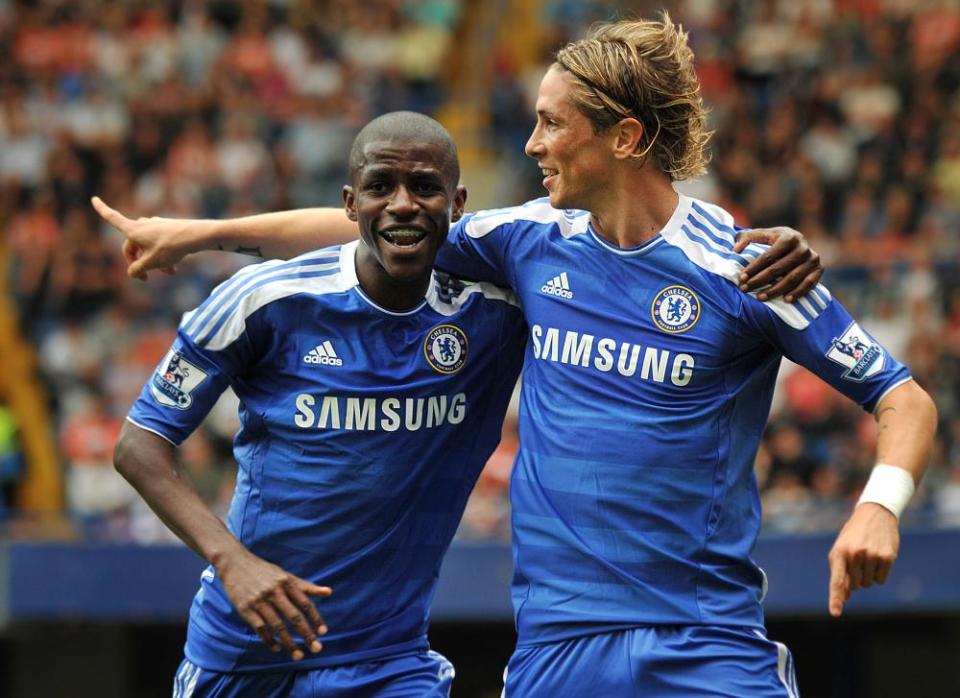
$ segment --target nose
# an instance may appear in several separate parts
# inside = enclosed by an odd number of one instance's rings
[[[415,215],[419,209],[419,204],[416,198],[405,185],[397,186],[387,205],[387,212],[396,217],[411,217]]]
[[[540,135],[541,129],[539,124],[537,124],[532,132],[525,145],[525,153],[530,157],[536,159],[540,159],[544,153],[544,149]]]

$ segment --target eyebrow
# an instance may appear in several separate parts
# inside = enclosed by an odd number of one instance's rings
[[[380,176],[386,174],[391,174],[395,172],[395,168],[389,165],[379,165],[371,165],[364,168],[363,176]],[[442,169],[435,166],[415,169],[410,171],[411,175],[417,177],[438,177],[442,176]]]

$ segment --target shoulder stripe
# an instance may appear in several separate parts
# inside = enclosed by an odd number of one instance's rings
[[[688,217],[690,221],[706,232],[719,244],[732,251],[736,238],[736,232],[731,228],[718,223],[701,207],[697,203],[693,203],[690,213]]]
[[[299,262],[274,265],[254,272],[235,276],[216,289],[204,303],[186,319],[182,328],[185,333],[194,338],[199,336],[213,323],[218,322],[237,300],[242,298],[251,290],[271,279],[285,277],[290,274],[309,274],[320,271],[335,271],[339,269],[339,261],[318,260],[313,264]]]
[[[308,274],[296,273],[265,280],[257,287],[236,300],[229,312],[224,314],[214,327],[209,330],[201,340],[195,340],[197,345],[212,351],[218,351],[228,346],[244,332],[246,319],[256,311],[274,301],[287,297],[298,295],[321,295],[346,291],[355,285],[336,270]]]
[[[260,297],[265,295],[275,299],[283,296],[273,296],[268,289],[272,286],[291,281],[303,281],[303,287],[293,293],[305,292],[309,280],[338,274],[339,270],[335,268],[326,270],[297,270],[291,273],[276,275],[257,280],[230,299],[225,299],[223,308],[189,336],[199,346],[206,346],[214,336],[242,310],[244,318],[263,305],[260,301]]]
[[[741,256],[723,249],[717,249],[717,246],[713,245],[700,234],[693,230],[685,223],[680,227],[691,241],[702,246],[707,249],[710,253],[718,255],[737,264],[742,268],[747,262]]]
[[[231,277],[217,286],[200,307],[190,313],[182,327],[186,331],[191,331],[195,328],[187,324],[191,318],[200,321],[206,310],[211,308],[221,298],[236,291],[246,282],[249,277],[306,266],[312,263],[330,263],[339,261],[339,248],[326,248],[302,255],[292,260],[271,260],[256,264],[252,264],[240,269]]]
[[[735,235],[735,229],[721,221],[715,207],[705,206],[695,201],[692,206],[697,215],[691,214],[682,226],[661,233],[668,243],[680,249],[691,262],[707,272],[723,277],[735,285],[739,285],[739,275],[749,258],[759,255],[766,247],[752,244],[744,251],[751,253],[746,257],[727,251],[731,248],[716,238],[723,238],[719,233]],[[787,303],[780,297],[763,303],[784,322],[796,329],[805,329],[825,308],[831,298],[825,288],[818,285],[817,289],[827,300],[812,294],[813,303],[807,296],[796,303]],[[713,230],[714,235],[707,235],[704,227],[707,223]],[[719,209],[725,219],[729,214]],[[749,294],[756,297],[756,290]]]
[[[815,287],[817,288],[812,289],[808,295],[812,298],[821,309],[825,309],[827,304],[823,298],[819,290],[819,287]]]
[[[725,232],[734,240],[737,232],[733,224],[733,219],[729,213],[718,207],[694,200],[692,204],[692,209],[697,213],[705,218],[716,230]],[[721,221],[720,217],[730,219],[728,224]]]
[[[464,224],[464,230],[469,237],[476,238],[484,237],[501,226],[518,221],[526,221],[542,225],[557,225],[564,238],[587,232],[590,217],[588,212],[577,210],[562,210],[553,208],[546,197],[514,207],[477,212]]]
[[[797,299],[797,301],[807,312],[811,317],[815,319],[819,313],[814,306],[806,296]]]

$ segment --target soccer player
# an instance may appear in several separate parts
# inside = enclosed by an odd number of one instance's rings
[[[350,156],[350,186],[343,188],[346,213],[361,226],[361,241],[315,251],[286,262],[249,266],[218,287],[200,307],[184,316],[176,341],[134,404],[116,448],[115,464],[166,524],[209,563],[191,609],[185,657],[175,678],[174,696],[448,696],[454,667],[427,645],[428,612],[442,560],[481,468],[499,440],[502,420],[521,367],[526,331],[514,294],[484,283],[465,286],[432,273],[434,257],[465,203],[454,142],[440,124],[422,115],[399,111],[374,120],[358,134]],[[206,506],[178,471],[175,447],[197,427],[227,385],[239,395],[241,426],[233,448],[240,472],[226,527]],[[323,618],[313,602],[322,598]]]
[[[738,238],[733,216],[717,206],[678,194],[672,184],[704,172],[708,134],[691,52],[683,33],[665,14],[659,21],[623,21],[598,25],[587,38],[563,48],[543,79],[537,102],[537,125],[525,149],[541,166],[549,197],[519,206],[465,216],[453,228],[436,264],[455,273],[509,285],[518,294],[529,326],[520,414],[520,447],[511,484],[515,573],[512,587],[519,645],[507,666],[506,697],[654,696],[793,696],[798,692],[787,648],[766,639],[762,607],[766,578],[749,556],[760,526],[759,498],[752,468],[782,355],[806,366],[875,415],[879,423],[878,466],[830,553],[829,611],[838,616],[851,592],[886,580],[899,548],[898,519],[925,467],[936,423],[936,407],[903,366],[862,329],[804,266],[784,279],[810,292],[790,304],[774,298],[777,288],[744,292],[744,270],[762,250]],[[316,244],[315,229],[349,237],[352,230],[328,210],[263,215],[222,224],[145,221],[127,227],[131,273],[172,263],[194,247],[262,244],[267,255]],[[773,264],[754,279],[768,282],[784,272]]]

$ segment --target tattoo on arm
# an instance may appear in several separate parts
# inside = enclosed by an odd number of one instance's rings
[[[263,254],[260,246],[250,246],[250,247],[239,245],[233,250],[233,252],[256,257],[262,258]],[[216,248],[221,251],[226,249],[219,243]]]

